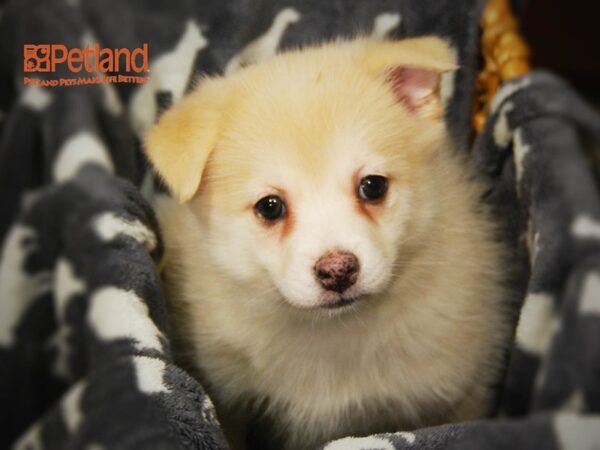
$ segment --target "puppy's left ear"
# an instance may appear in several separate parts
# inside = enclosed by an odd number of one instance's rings
[[[198,190],[206,163],[217,142],[221,127],[221,120],[228,97],[228,87],[223,79],[215,78],[202,80],[198,87],[188,95],[178,104],[163,114],[156,125],[149,131],[145,143],[146,153],[155,169],[174,195],[182,203],[191,199]]]
[[[444,106],[441,95],[441,84],[443,75],[452,73],[458,68],[455,55],[449,45],[442,39],[435,37],[423,37],[396,41],[367,41],[366,56],[366,68],[373,75],[384,78],[385,82],[390,86],[397,99],[401,103],[411,112],[423,118],[436,119],[442,116]]]

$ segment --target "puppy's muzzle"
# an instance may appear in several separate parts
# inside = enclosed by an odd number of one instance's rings
[[[359,261],[355,255],[346,251],[334,251],[322,256],[316,263],[314,267],[314,272],[317,279],[322,286],[327,290],[336,292],[341,294],[356,283],[360,268]]]

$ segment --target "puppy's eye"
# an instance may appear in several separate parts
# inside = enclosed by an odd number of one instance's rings
[[[286,212],[285,202],[278,196],[274,195],[270,195],[261,199],[255,204],[254,208],[257,214],[269,221],[274,221],[284,216]]]
[[[382,199],[385,195],[387,191],[388,187],[388,181],[386,177],[378,175],[370,175],[361,179],[359,184],[358,191],[359,196],[362,200],[369,201],[376,201]]]

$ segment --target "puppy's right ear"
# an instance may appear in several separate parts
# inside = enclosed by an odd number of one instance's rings
[[[182,203],[191,199],[195,194],[200,186],[202,175],[208,159],[217,142],[221,126],[221,120],[228,96],[226,83],[221,79],[203,79],[197,87],[178,104],[163,114],[156,125],[148,133],[145,143],[146,153],[155,169],[174,195]]]
[[[444,73],[454,72],[458,68],[455,53],[447,42],[437,37],[430,36],[406,39],[395,41],[378,41],[370,40],[366,42],[362,64],[370,73],[384,80],[392,90],[397,99],[401,103],[411,112],[423,118],[440,119],[443,112],[443,103],[441,95],[441,80]]]

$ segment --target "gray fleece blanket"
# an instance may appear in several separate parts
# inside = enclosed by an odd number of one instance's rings
[[[478,57],[478,22],[482,0],[260,0],[200,1],[44,0],[0,0],[0,410],[0,448],[33,449],[227,449],[212,403],[199,384],[172,361],[163,293],[157,268],[162,252],[161,238],[153,212],[146,198],[158,189],[140,150],[140,139],[162,111],[180,99],[194,75],[211,74],[257,61],[287,47],[360,33],[393,38],[437,33],[449,39],[457,51],[462,65],[455,79],[446,118],[457,145],[469,151],[490,188],[483,200],[492,204],[514,249],[515,336],[492,414],[479,421],[414,430],[390,430],[390,434],[347,438],[326,444],[324,449],[593,449],[600,441],[600,192],[592,162],[600,141],[600,119],[568,86],[550,73],[536,72],[508,84],[496,95],[488,123],[474,145],[470,145],[470,108]],[[150,64],[147,84],[109,84],[68,87],[23,86],[23,45],[57,43],[79,48],[87,42],[99,42],[104,48],[137,47],[148,42]],[[58,74],[37,73],[41,80]]]

